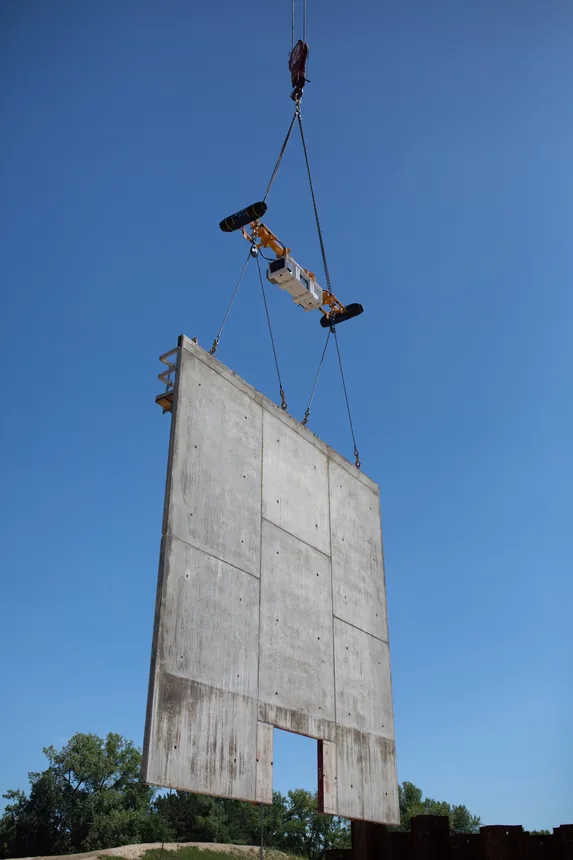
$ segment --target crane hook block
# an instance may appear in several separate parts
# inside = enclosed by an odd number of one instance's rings
[[[291,74],[291,82],[293,89],[291,95],[291,99],[298,103],[302,99],[304,85],[308,80],[306,77],[306,67],[309,50],[308,44],[304,40],[299,40],[292,50],[289,59],[289,70]]]
[[[267,206],[264,201],[260,201],[250,205],[250,206],[231,215],[221,221],[219,225],[222,232],[232,232],[237,230],[262,217],[267,212]]]
[[[357,316],[363,313],[363,305],[356,303],[353,303],[346,305],[344,311],[338,312],[331,311],[328,315],[321,316],[320,323],[323,328],[329,328],[340,323]]]

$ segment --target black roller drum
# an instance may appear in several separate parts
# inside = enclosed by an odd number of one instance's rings
[[[363,305],[356,303],[352,303],[345,306],[345,311],[336,313],[331,312],[330,317],[322,316],[320,320],[320,326],[327,328],[357,316],[363,313]]]
[[[252,222],[262,217],[267,212],[267,206],[264,201],[260,201],[250,205],[250,206],[231,215],[221,221],[219,225],[222,232],[232,232],[243,227]]]

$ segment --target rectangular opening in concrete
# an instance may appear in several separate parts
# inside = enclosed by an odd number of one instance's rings
[[[301,788],[315,794],[318,788],[318,743],[316,739],[275,728],[273,734],[273,791],[277,791],[286,796],[289,790]]]

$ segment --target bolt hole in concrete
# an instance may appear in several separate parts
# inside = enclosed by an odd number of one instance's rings
[[[307,790],[314,794],[318,789],[318,743],[316,739],[275,728],[273,735],[273,790],[286,795],[289,790],[300,788]]]

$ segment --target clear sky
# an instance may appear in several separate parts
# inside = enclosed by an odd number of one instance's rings
[[[381,485],[399,773],[434,798],[465,804],[486,823],[521,823],[535,829],[573,821],[572,359],[573,171],[573,5],[567,0],[308,1],[309,78],[302,108],[335,294],[364,304],[365,314],[339,328],[363,469]],[[289,98],[290,0],[259,4],[181,0],[4,0],[0,5],[0,177],[3,202],[0,257],[4,391],[1,428],[2,632],[0,734],[0,789],[26,787],[26,772],[44,767],[41,746],[62,743],[75,732],[119,733],[142,742],[170,418],[155,405],[159,354],[175,346],[181,332],[210,347],[248,248],[240,237],[219,232],[219,219],[262,196],[293,110]],[[290,412],[302,418],[324,339],[316,313],[302,314],[280,290],[269,290],[269,300]],[[224,334],[218,357],[268,396],[279,397],[255,269],[250,270]],[[324,284],[299,140],[294,139],[269,200],[268,224]],[[350,459],[353,451],[332,351],[316,396],[309,426]],[[274,787],[315,786],[314,751],[281,735]]]

